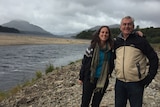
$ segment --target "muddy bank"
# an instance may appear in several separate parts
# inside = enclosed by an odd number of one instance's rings
[[[40,44],[87,44],[91,41],[88,40],[76,39],[59,38],[53,37],[44,37],[29,35],[25,36],[27,35],[15,34],[11,35],[13,34],[8,35],[10,34],[0,34],[0,45],[25,45],[23,44],[27,45]]]

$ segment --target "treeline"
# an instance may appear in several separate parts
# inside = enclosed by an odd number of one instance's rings
[[[156,28],[151,27],[149,28],[148,28],[138,29],[143,32],[143,33],[146,37],[147,40],[151,43],[160,43],[160,28]],[[96,30],[85,30],[87,31],[83,31],[76,35],[76,38],[83,39],[92,39],[93,37],[93,32],[94,34]],[[113,38],[117,36],[120,32],[120,29],[118,28],[111,28],[111,33]]]
[[[0,26],[0,32],[15,33],[20,33],[20,31],[14,28],[11,28]]]
[[[144,34],[149,42],[154,43],[160,43],[160,28],[155,28],[151,27],[149,28],[141,29],[141,30]]]

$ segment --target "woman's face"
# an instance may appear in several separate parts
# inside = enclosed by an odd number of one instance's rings
[[[99,35],[99,37],[101,41],[102,42],[106,42],[106,41],[109,37],[109,30],[105,27],[104,27],[100,30]]]

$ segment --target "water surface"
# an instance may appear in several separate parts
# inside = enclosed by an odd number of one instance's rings
[[[82,44],[74,45],[76,44],[65,45],[61,45],[57,44],[59,45],[25,45],[5,46],[0,46],[0,90],[4,90],[3,91],[10,89],[12,87],[22,83],[27,80],[31,79],[31,78],[35,77],[35,72],[37,71],[41,71],[44,73],[45,70],[47,65],[52,64],[56,67],[58,67],[69,64],[69,63],[77,60],[82,58],[85,50],[88,45],[86,44]]]

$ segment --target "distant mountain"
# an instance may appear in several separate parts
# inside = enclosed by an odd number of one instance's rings
[[[114,25],[109,25],[109,28],[120,28],[120,24],[112,24]]]
[[[119,28],[121,26],[118,24],[112,24],[114,25],[109,25],[109,28]],[[93,30],[91,31],[97,30],[102,26],[96,26],[94,27],[93,27],[87,30]]]
[[[75,38],[86,39],[92,39],[93,38],[93,34],[102,26],[94,26],[96,27],[92,27],[92,28],[81,31],[80,33],[75,36]],[[108,27],[110,28],[112,36],[113,35],[117,35],[119,33],[119,29],[120,25],[119,24],[115,24],[113,25],[109,25]]]
[[[58,35],[59,37],[66,38],[74,38],[79,32],[75,33],[71,33]]]
[[[38,35],[48,35],[53,36],[53,34],[47,31],[46,31],[40,27],[33,24],[30,24],[29,22],[22,20],[13,20],[9,22],[2,25],[2,26],[7,27],[18,29],[20,32],[20,33],[27,34],[32,34],[35,35],[33,34]]]
[[[60,36],[68,38],[77,36],[77,34],[79,34],[81,32],[90,30],[93,31],[97,30],[102,26],[97,26],[90,28],[76,33],[66,34],[60,35]],[[112,24],[114,25],[109,25],[109,28],[119,28],[121,26],[118,24]]]

